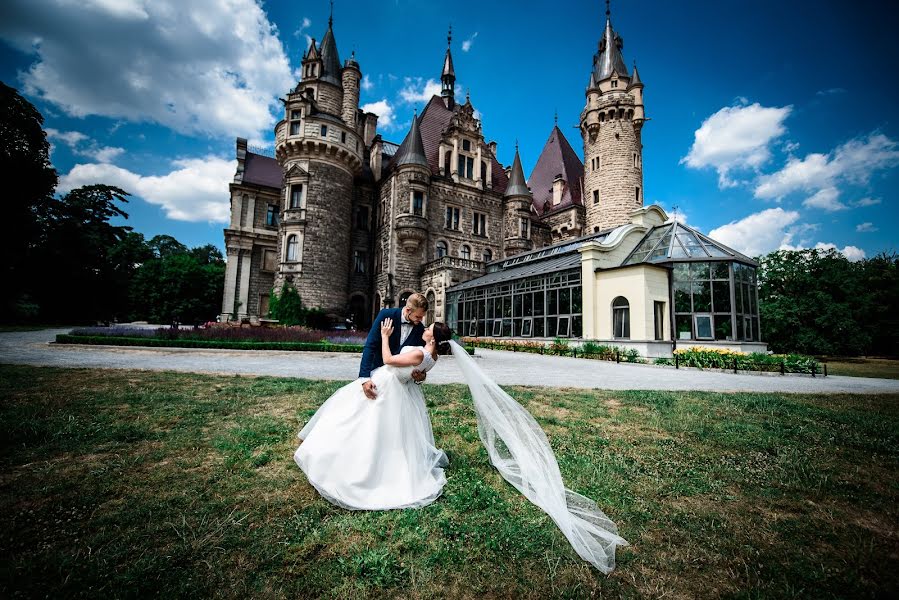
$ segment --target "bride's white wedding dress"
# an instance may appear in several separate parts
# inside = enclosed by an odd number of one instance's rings
[[[298,435],[302,442],[294,456],[296,463],[306,474],[309,481],[325,499],[342,507],[353,510],[380,510],[420,507],[431,503],[439,497],[446,481],[443,470],[448,462],[445,453],[434,446],[434,437],[421,388],[410,379],[413,370],[429,371],[437,362],[422,347],[403,347],[401,353],[420,349],[425,357],[420,365],[404,367],[383,366],[372,372],[371,378],[377,390],[377,399],[371,400],[366,397],[359,381],[354,381],[334,393],[318,410]]]

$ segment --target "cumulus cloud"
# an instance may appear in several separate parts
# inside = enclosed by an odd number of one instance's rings
[[[740,220],[734,221],[710,231],[709,236],[713,239],[722,243],[749,256],[756,256],[766,254],[783,246],[790,244],[796,232],[790,227],[799,220],[800,214],[796,211],[786,211],[778,207],[752,214]]]
[[[771,158],[771,143],[785,133],[784,121],[792,111],[792,106],[778,107],[764,107],[757,103],[747,105],[725,107],[706,119],[695,133],[694,142],[689,152],[680,162],[696,169],[711,167],[717,170],[720,188],[732,187],[737,184],[731,175],[736,171],[747,169],[758,169]]]
[[[871,222],[865,222],[856,226],[856,232],[864,233],[871,232],[875,232],[880,230]]]
[[[111,162],[121,155],[125,153],[125,149],[120,147],[115,147],[101,146],[87,135],[77,131],[71,131],[63,132],[53,128],[49,128],[45,130],[48,138],[51,141],[51,149],[56,150],[52,145],[52,141],[59,141],[65,143],[72,151],[75,155],[91,158],[97,161],[106,163]]]
[[[159,176],[144,176],[110,164],[96,163],[75,165],[69,173],[60,178],[58,193],[64,193],[81,186],[102,183],[116,186],[162,208],[168,218],[185,221],[204,221],[222,223],[230,220],[229,183],[233,178],[236,168],[236,161],[213,156],[201,158],[181,159],[173,161],[173,170],[167,174]]]
[[[807,208],[817,208],[822,209],[828,212],[833,212],[845,210],[849,207],[839,200],[840,191],[835,188],[829,187],[820,190],[803,202],[803,206]]]
[[[360,107],[363,112],[371,112],[378,115],[378,127],[387,130],[392,129],[395,125],[395,112],[394,108],[386,98],[375,102],[365,104]]]
[[[836,188],[840,183],[866,184],[875,172],[899,165],[899,145],[885,135],[875,132],[866,137],[848,141],[827,154],[811,153],[804,158],[790,157],[782,169],[774,173],[760,177],[754,192],[755,197],[763,199],[779,199],[793,192],[816,192],[831,188]]]
[[[852,245],[848,245],[840,249],[834,243],[827,243],[819,242],[813,247],[818,250],[836,250],[844,255],[850,262],[857,262],[866,258],[866,254],[864,250]]]
[[[368,91],[372,89],[374,85],[370,78],[368,74],[365,74],[361,82],[361,87],[364,91]]]
[[[852,202],[853,207],[867,207],[881,204],[883,199],[877,198],[865,197],[858,200]]]
[[[429,79],[426,81],[420,77],[406,77],[404,80],[404,87],[400,90],[399,94],[402,100],[407,103],[414,103],[427,102],[435,95],[440,95],[441,91],[441,84],[433,79]]]
[[[256,0],[230,0],[225,8],[219,0],[194,0],[186,3],[179,0],[87,0],[79,2],[44,0],[7,0],[0,4],[0,37],[14,47],[35,57],[35,61],[20,77],[26,93],[40,98],[71,116],[100,115],[134,122],[152,121],[182,133],[251,137],[269,135],[279,109],[277,100],[293,83],[287,58],[275,29]]]
[[[478,32],[476,32],[471,36],[462,42],[461,48],[463,52],[469,52],[474,41],[478,36]]]

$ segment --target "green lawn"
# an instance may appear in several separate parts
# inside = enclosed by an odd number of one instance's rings
[[[899,360],[883,358],[865,358],[841,357],[826,359],[828,374],[861,377],[871,377],[878,378],[899,379]]]
[[[451,459],[444,497],[425,509],[371,513],[346,512],[320,500],[292,459],[298,428],[340,384],[289,379],[230,377],[148,372],[0,366],[0,553],[0,596],[67,596],[288,598],[327,597],[485,597],[856,598],[893,597],[899,590],[899,396],[735,394],[589,391],[527,388],[509,389],[542,423],[557,454],[567,485],[597,501],[633,545],[618,551],[618,568],[607,578],[579,559],[547,516],[527,502],[492,469],[479,442],[467,387],[425,385],[437,439]]]

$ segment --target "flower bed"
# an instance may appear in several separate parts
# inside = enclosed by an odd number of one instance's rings
[[[566,340],[558,338],[549,343],[537,341],[513,340],[507,340],[488,338],[462,337],[465,344],[482,348],[535,353],[546,355],[567,356],[597,360],[604,360],[621,362],[642,363],[646,362],[636,350],[597,344],[590,342],[586,342],[579,346],[573,346]]]
[[[323,352],[348,352],[361,353],[363,348],[362,344],[331,343],[326,341],[310,342],[278,342],[243,340],[239,341],[180,338],[169,339],[150,337],[103,336],[87,335],[59,334],[56,338],[56,343],[67,344],[110,345],[127,346],[195,348],[210,349],[210,348],[244,350],[318,351]]]
[[[798,354],[781,354],[747,353],[724,349],[693,346],[674,351],[675,358],[660,358],[655,360],[655,364],[683,366],[701,368],[709,368],[734,370],[816,374],[823,372],[821,364],[812,357]]]
[[[70,334],[77,336],[89,336],[139,338],[154,338],[162,340],[183,340],[245,342],[289,342],[345,344],[358,345],[364,344],[367,332],[355,331],[329,331],[298,327],[236,327],[224,325],[211,325],[204,328],[186,329],[177,329],[166,327],[152,329],[129,326],[91,327],[76,328]]]

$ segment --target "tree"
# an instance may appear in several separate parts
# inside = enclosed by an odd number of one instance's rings
[[[864,316],[864,324],[870,332],[871,341],[870,354],[893,356],[899,356],[899,254],[884,252],[862,263],[862,287],[869,295],[868,314]]]
[[[279,321],[279,323],[286,326],[301,325],[305,324],[306,320],[306,311],[303,305],[299,294],[297,290],[286,282],[284,282],[279,293],[273,290],[270,296],[269,313],[270,317]]]
[[[5,194],[4,209],[6,222],[14,224],[4,232],[4,246],[7,251],[3,264],[3,279],[7,286],[4,303],[3,319],[23,316],[16,307],[34,303],[29,298],[32,292],[34,270],[28,266],[33,261],[33,250],[42,242],[41,215],[52,200],[57,183],[57,174],[50,163],[48,142],[42,128],[43,118],[39,111],[14,89],[0,82],[0,179],[9,185]]]
[[[849,261],[837,251],[809,249],[798,251],[778,251],[761,258],[759,278],[759,305],[763,338],[773,350],[780,352],[797,352],[809,354],[856,355],[866,353],[873,343],[867,317],[872,314],[872,296],[862,277],[863,265]]]

